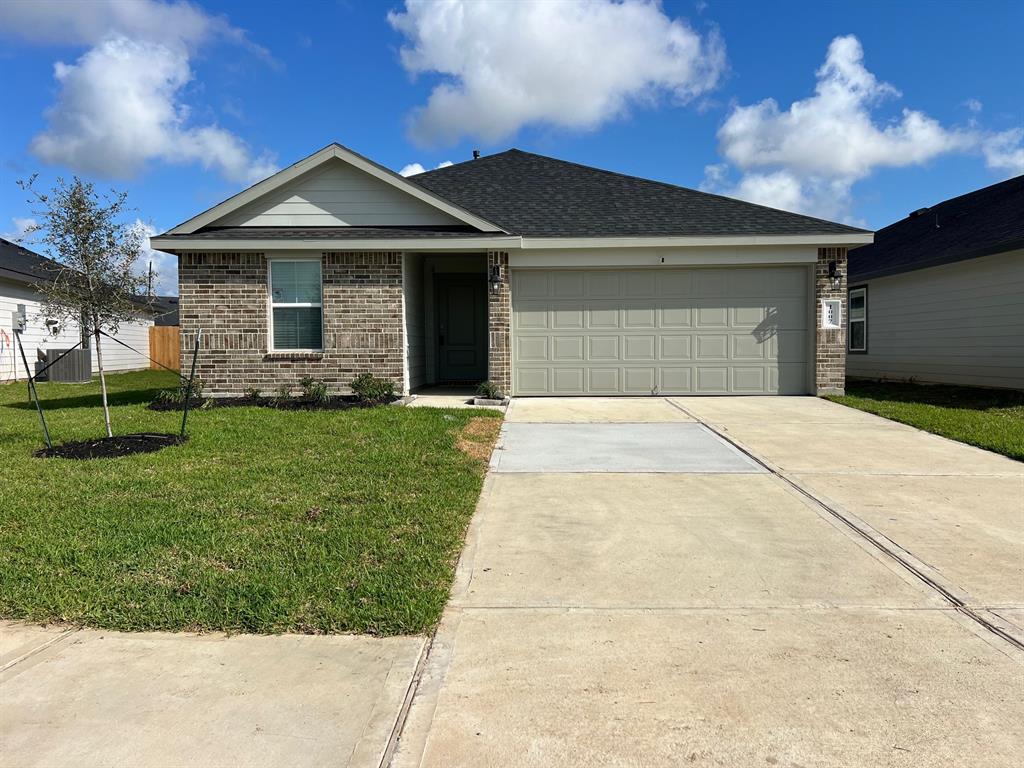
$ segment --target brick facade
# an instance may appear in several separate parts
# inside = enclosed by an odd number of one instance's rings
[[[308,353],[280,353],[268,351],[268,288],[266,255],[262,253],[203,253],[182,253],[179,267],[182,370],[187,373],[198,328],[204,330],[196,370],[211,395],[237,395],[252,386],[267,394],[284,384],[297,389],[299,379],[307,375],[324,380],[334,392],[348,392],[348,383],[360,373],[369,372],[394,382],[398,391],[404,389],[402,294],[402,255],[398,252],[330,252],[321,254],[323,290],[323,352]]]
[[[499,267],[501,275],[500,285],[496,294],[488,288],[488,379],[499,385],[506,394],[511,394],[511,293],[508,253],[503,251],[489,251],[487,255],[488,277],[494,266]]]
[[[815,311],[816,325],[815,385],[817,395],[844,394],[845,388],[847,305],[847,249],[840,247],[818,248],[815,272]],[[839,299],[842,307],[840,329],[822,329],[822,302],[826,299]],[[829,263],[835,261],[840,281],[835,288],[829,276]]]

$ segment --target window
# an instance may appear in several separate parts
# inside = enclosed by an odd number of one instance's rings
[[[271,330],[272,350],[322,350],[322,311],[321,266],[319,261],[307,260],[275,260],[269,262],[270,299],[271,303]]]
[[[849,301],[848,334],[848,351],[853,352],[867,352],[867,287],[858,287],[850,290],[848,295]]]

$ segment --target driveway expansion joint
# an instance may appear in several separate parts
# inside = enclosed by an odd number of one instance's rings
[[[908,551],[854,515],[823,499],[789,476],[786,472],[760,457],[741,443],[728,435],[728,430],[708,422],[672,400],[668,402],[741,452],[788,485],[791,489],[807,499],[813,505],[839,521],[860,540],[868,543],[899,564],[904,569],[947,601],[956,611],[1019,651],[1024,652],[1024,641],[1016,637],[981,614],[970,605],[970,601],[956,585],[943,585],[938,577],[930,575],[926,570],[932,570]],[[911,558],[917,561],[920,565],[911,562]]]

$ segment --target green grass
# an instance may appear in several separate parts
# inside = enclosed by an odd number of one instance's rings
[[[475,443],[493,439],[498,421],[476,422],[464,433],[472,418],[494,419],[492,412],[383,407],[365,410],[307,412],[249,408],[198,410],[189,417],[189,442],[156,453],[89,461],[36,458],[31,454],[43,444],[36,413],[27,403],[25,383],[0,387],[0,617],[76,624],[122,630],[218,630],[260,633],[292,632],[315,633],[360,632],[385,635],[425,632],[436,624],[447,598],[455,562],[482,484],[483,462],[457,447],[459,435]],[[177,377],[160,371],[109,376],[114,432],[178,431],[181,414],[150,412],[143,407],[159,389],[174,386]],[[85,385],[41,384],[40,389],[54,443],[103,435],[97,383]]]
[[[829,400],[866,411],[946,437],[1024,461],[1024,392],[941,385],[927,385],[873,382],[847,382],[846,396],[831,396]]]

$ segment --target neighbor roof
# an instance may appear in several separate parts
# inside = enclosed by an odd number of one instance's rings
[[[17,243],[0,238],[0,277],[31,286],[50,280],[61,267],[59,263],[25,248]],[[148,297],[140,296],[131,300],[141,308],[148,312],[153,311]]]
[[[0,276],[25,284],[33,284],[49,278],[58,267],[57,263],[22,246],[6,239],[0,238]]]
[[[408,180],[496,224],[511,233],[529,237],[598,237],[865,234],[865,230],[673,185],[599,169],[515,149],[420,174]]]
[[[878,231],[873,244],[859,247],[849,253],[849,280],[853,282],[951,263],[1024,247],[1024,174],[914,212],[907,217]]]

